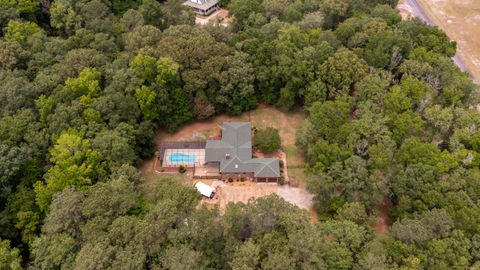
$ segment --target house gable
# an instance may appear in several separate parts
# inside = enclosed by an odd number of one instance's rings
[[[205,162],[220,162],[220,173],[253,173],[255,177],[280,177],[279,161],[277,159],[269,158],[258,158],[252,159],[251,122],[224,122],[222,129],[222,140],[211,140],[207,141],[205,155]]]

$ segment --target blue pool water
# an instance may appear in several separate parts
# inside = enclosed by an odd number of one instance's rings
[[[197,159],[198,158],[194,155],[190,155],[181,153],[172,153],[169,157],[169,161],[172,162],[180,163],[181,162],[187,162],[191,163],[196,161]]]

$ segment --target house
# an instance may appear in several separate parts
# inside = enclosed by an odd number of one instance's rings
[[[194,12],[199,15],[206,16],[210,15],[212,13],[220,8],[219,4],[219,0],[187,0],[187,1],[183,3],[183,5],[191,7]]]
[[[278,182],[280,175],[280,167],[278,159],[270,158],[252,158],[252,131],[250,122],[224,122],[222,129],[222,140],[207,140],[205,148],[205,164],[210,165],[214,164],[218,166],[221,177],[223,179],[234,178],[232,179],[244,178],[253,180],[256,182]]]
[[[202,182],[197,182],[195,185],[195,187],[199,193],[208,198],[212,199],[215,195],[215,189],[212,187]]]
[[[195,141],[186,141],[164,142],[158,154],[162,170],[166,170],[170,172],[177,171],[181,165],[192,170],[194,178],[201,179],[221,179],[225,180],[234,179],[239,179],[250,180],[256,182],[278,182],[281,176],[280,171],[280,163],[278,159],[272,158],[252,158],[252,128],[250,122],[224,122],[222,126],[222,138],[219,140]]]

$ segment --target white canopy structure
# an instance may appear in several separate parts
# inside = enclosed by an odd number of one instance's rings
[[[198,182],[195,184],[195,188],[204,196],[209,198],[213,198],[215,194],[215,189],[212,187],[202,182]]]

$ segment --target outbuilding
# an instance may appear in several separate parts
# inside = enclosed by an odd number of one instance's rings
[[[199,15],[206,16],[210,15],[212,13],[220,8],[219,4],[219,0],[188,0],[184,2],[184,5],[191,7],[194,12]]]
[[[212,199],[215,195],[215,188],[212,187],[200,181],[195,184],[195,188],[199,191],[199,193],[208,198]]]

